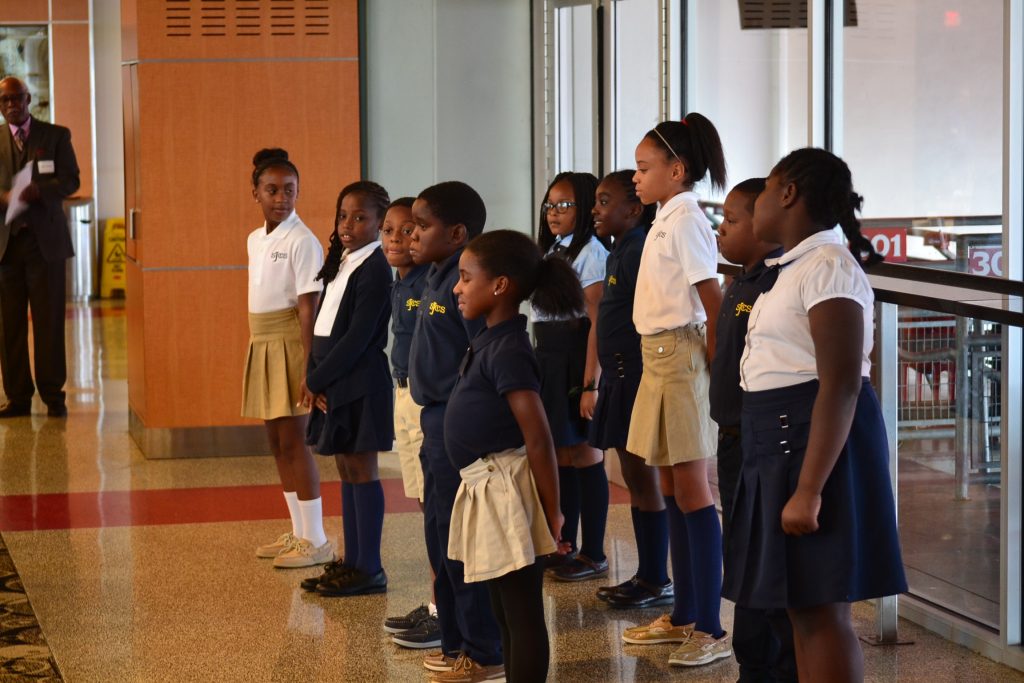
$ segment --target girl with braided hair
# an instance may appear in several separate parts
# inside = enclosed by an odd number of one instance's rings
[[[394,438],[392,385],[386,350],[391,307],[390,294],[393,273],[381,248],[379,234],[390,200],[387,191],[375,182],[361,181],[347,185],[338,196],[335,224],[326,261],[317,278],[325,283],[315,323],[311,357],[306,376],[307,399],[314,403],[306,439],[320,454],[333,456],[341,478],[344,555],[341,561],[328,564],[322,576],[302,582],[303,587],[331,597],[386,592],[387,578],[381,564],[380,548],[384,514],[384,495],[378,472],[378,452],[391,450]]]
[[[813,681],[860,681],[863,677],[863,656],[851,623],[850,602],[906,592],[888,465],[888,443],[878,400],[868,380],[872,342],[873,293],[863,269],[881,260],[861,234],[856,214],[863,199],[853,191],[851,175],[846,163],[826,150],[808,148],[792,152],[775,166],[754,206],[753,231],[758,240],[783,244],[786,253],[765,263],[780,269],[775,287],[758,298],[750,314],[746,348],[739,367],[743,398],[741,425],[743,460],[735,500],[723,595],[742,606],[760,610],[786,608],[792,621],[799,679]],[[832,227],[840,225],[848,245]]]

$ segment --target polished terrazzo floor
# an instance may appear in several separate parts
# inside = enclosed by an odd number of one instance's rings
[[[58,669],[66,681],[426,681],[418,653],[395,648],[379,628],[384,615],[405,612],[427,598],[427,575],[420,514],[399,495],[397,464],[392,455],[382,458],[388,501],[383,553],[391,584],[388,594],[349,599],[325,599],[303,593],[296,584],[314,570],[278,570],[252,556],[253,547],[283,531],[285,513],[272,463],[267,457],[146,461],[128,436],[123,321],[117,306],[74,309],[68,336],[74,350],[67,424],[38,415],[0,423],[0,530]],[[734,681],[738,672],[731,659],[698,670],[677,670],[666,665],[671,646],[625,646],[619,638],[622,628],[657,617],[656,611],[608,611],[593,598],[594,584],[548,584],[545,598],[553,649],[550,681]],[[904,621],[900,633],[915,644],[901,647],[865,647],[867,681],[1024,681],[1024,675],[992,662]],[[608,547],[615,581],[629,576],[635,563],[628,509],[622,503],[611,506]],[[337,485],[325,483],[328,535],[340,534]],[[874,609],[867,604],[855,606],[858,632],[871,633]],[[337,479],[330,462],[322,463],[324,482]],[[722,604],[727,629],[731,621],[731,604]],[[0,681],[21,679],[17,674],[0,673]]]

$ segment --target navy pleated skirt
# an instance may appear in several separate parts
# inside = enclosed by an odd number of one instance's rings
[[[601,355],[600,362],[602,371],[598,386],[598,397],[593,416],[589,427],[588,440],[591,446],[600,449],[625,449],[628,437],[631,414],[639,387],[643,368],[642,357],[638,348],[635,354],[614,353]]]
[[[536,342],[535,352],[541,374],[541,389],[540,394],[555,446],[560,447],[572,446],[587,441],[588,421],[580,416],[580,401],[585,369],[587,345],[590,323],[588,317],[569,321],[538,322],[533,325]]]
[[[808,607],[828,603],[856,601],[901,593],[907,590],[897,530],[894,500],[889,478],[887,435],[875,392],[866,378],[858,399],[851,431],[835,466],[822,491],[818,532],[800,537],[784,535],[781,525],[781,511],[797,487],[810,429],[811,414],[818,387],[817,380],[786,388],[744,393],[741,423],[743,464],[736,490],[731,532],[726,553],[722,595],[744,607],[763,609]]]

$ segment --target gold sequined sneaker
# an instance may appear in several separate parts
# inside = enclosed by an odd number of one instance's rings
[[[260,558],[273,558],[291,547],[297,539],[291,532],[286,532],[280,536],[272,543],[260,546],[256,550],[256,556]]]
[[[643,645],[667,643],[684,643],[688,641],[694,629],[694,623],[681,626],[672,625],[670,615],[663,615],[646,626],[640,626],[627,629],[623,632],[622,640],[626,643]]]
[[[506,679],[503,665],[497,665],[485,666],[477,663],[463,652],[454,663],[451,671],[434,674],[430,679],[431,683],[482,683],[487,682],[504,683]]]
[[[717,639],[710,634],[699,631],[693,631],[690,639],[675,650],[669,657],[669,664],[683,666],[700,666],[709,664],[719,659],[727,658],[732,655],[731,640],[729,634]]]
[[[327,563],[336,560],[334,544],[329,540],[319,547],[314,547],[307,539],[297,539],[290,548],[281,553],[274,558],[273,565],[277,568],[292,568],[309,567]]]

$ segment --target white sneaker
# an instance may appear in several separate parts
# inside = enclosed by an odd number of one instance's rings
[[[298,540],[291,532],[287,532],[278,537],[273,543],[268,544],[258,547],[256,551],[256,556],[260,558],[274,558],[282,552],[290,548],[293,543]]]
[[[279,568],[291,568],[310,567],[327,563],[336,560],[334,544],[329,540],[319,547],[315,547],[305,539],[298,539],[292,546],[274,558],[273,565]]]

